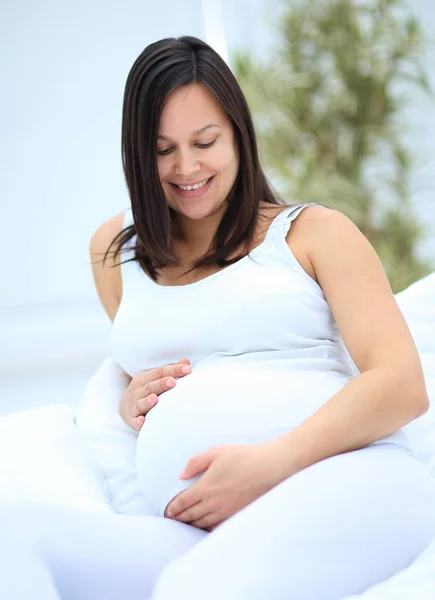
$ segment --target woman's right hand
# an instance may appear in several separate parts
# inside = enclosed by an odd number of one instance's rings
[[[162,393],[173,388],[176,384],[176,378],[183,377],[191,372],[190,361],[187,359],[183,359],[174,364],[170,364],[141,372],[133,378],[124,392],[121,398],[119,406],[119,414],[125,423],[137,431],[141,429],[148,411],[155,406],[158,401],[158,396]]]

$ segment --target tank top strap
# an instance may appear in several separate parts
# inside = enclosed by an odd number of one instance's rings
[[[273,219],[268,229],[265,239],[265,241],[269,242],[277,239],[281,240],[285,238],[290,228],[292,223],[304,208],[316,205],[316,203],[306,203],[304,204],[298,204],[292,205],[283,210]]]
[[[121,260],[126,260],[130,259],[134,257],[136,235],[128,241],[128,243],[123,245],[121,256]],[[124,229],[134,224],[134,221],[131,208],[128,208],[124,213],[123,225],[123,229]],[[121,272],[123,272],[123,267],[125,271],[125,265],[121,266]]]
[[[133,225],[134,221],[133,219],[132,210],[130,206],[124,213],[123,229],[124,228]]]

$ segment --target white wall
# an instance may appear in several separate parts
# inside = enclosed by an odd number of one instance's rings
[[[1,284],[0,305],[0,413],[43,403],[62,402],[76,404],[90,376],[108,352],[109,322],[98,302],[88,261],[88,244],[93,231],[106,219],[126,209],[129,203],[121,166],[120,139],[122,99],[126,77],[134,60],[147,44],[163,37],[190,34],[207,39],[221,54],[226,51],[219,17],[223,17],[229,51],[245,46],[258,55],[268,51],[276,38],[270,21],[279,9],[280,1],[253,0],[167,0],[157,3],[146,0],[66,0],[60,3],[53,0],[4,0],[0,5],[0,69],[3,84],[0,99],[0,225]],[[409,137],[421,166],[415,175],[414,198],[419,212],[435,228],[433,185],[435,108],[419,97],[408,117],[415,130]],[[430,0],[413,0],[413,7],[423,19],[428,34],[435,39],[435,19]],[[435,233],[422,248],[422,253],[435,256]],[[432,76],[435,53],[433,48],[427,64]]]
[[[88,255],[89,240],[93,232],[103,221],[127,208],[129,201],[123,177],[120,148],[122,100],[126,77],[136,57],[151,42],[164,37],[188,34],[203,37],[204,31],[201,0],[166,0],[160,3],[147,0],[117,0],[67,1],[45,0],[16,2],[9,0],[0,4],[0,66],[3,88],[0,98],[0,162],[2,166],[0,181],[1,264],[0,329],[0,412],[44,402],[76,402],[88,378],[108,351],[109,321],[100,307],[94,289]]]

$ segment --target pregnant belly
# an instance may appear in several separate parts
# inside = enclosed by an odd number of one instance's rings
[[[190,458],[215,446],[246,443],[251,444],[266,442],[286,433],[311,414],[346,383],[345,378],[309,373],[285,374],[285,378],[271,377],[270,372],[253,371],[252,366],[245,370],[239,366],[235,370],[226,366],[225,370],[209,367],[197,370],[186,378],[178,380],[176,387],[161,395],[157,404],[148,414],[138,438],[136,459],[139,482],[146,501],[155,515],[164,516],[165,508],[172,498],[193,484],[201,475],[187,481],[180,480],[178,476]]]

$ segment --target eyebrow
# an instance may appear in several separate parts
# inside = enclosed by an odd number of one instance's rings
[[[213,124],[211,123],[193,132],[192,131],[192,136],[197,136],[209,129],[214,127],[221,128],[219,125]],[[170,138],[166,136],[162,135],[158,135],[158,139],[161,139],[170,141]]]

